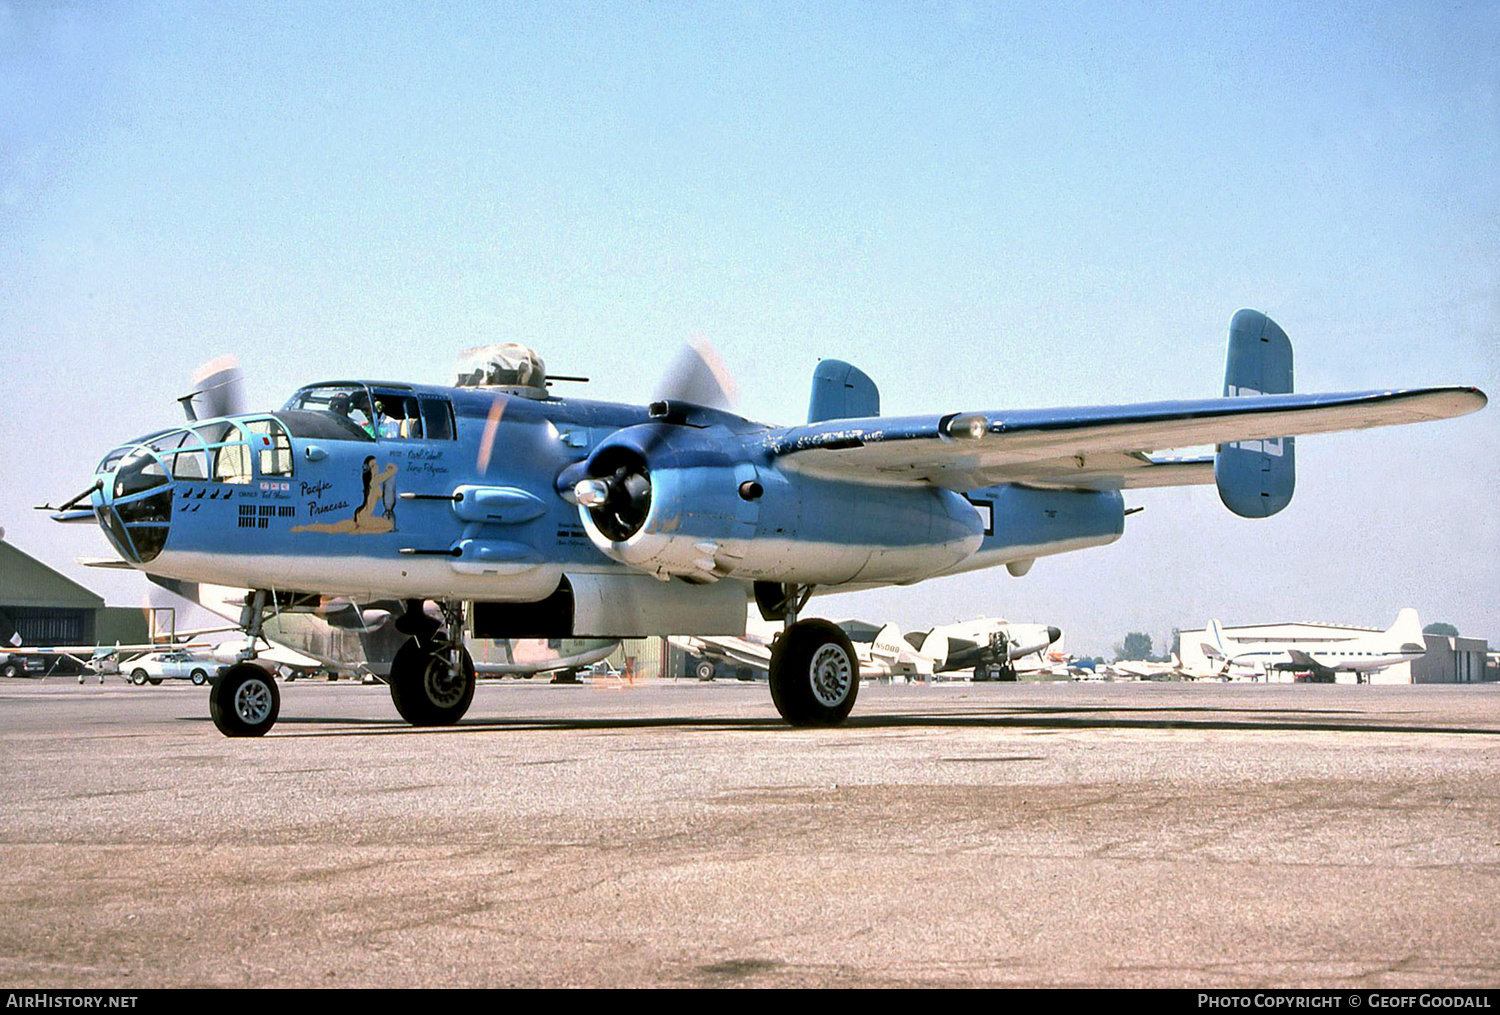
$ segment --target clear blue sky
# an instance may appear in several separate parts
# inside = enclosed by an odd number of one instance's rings
[[[508,339],[535,345],[555,372],[589,374],[596,397],[643,400],[684,339],[707,336],[739,378],[743,413],[772,423],[801,420],[816,359],[832,355],[862,365],[895,413],[1128,401],[1218,394],[1227,321],[1242,305],[1267,310],[1293,336],[1302,391],[1463,382],[1500,389],[1500,4],[985,4],[62,4],[0,0],[0,359],[9,405],[0,418],[0,522],[11,541],[125,604],[145,596],[139,578],[76,568],[73,557],[108,553],[98,532],[50,525],[28,505],[76,493],[107,446],[175,420],[193,366],[219,353],[238,354],[258,405],[277,406],[301,382],[342,375],[445,381],[462,347]],[[1164,638],[1173,626],[1304,618],[1386,626],[1402,605],[1500,642],[1499,408],[1460,421],[1300,441],[1298,496],[1282,517],[1254,524],[1227,514],[1211,488],[1143,494],[1119,544],[1039,563],[1024,580],[997,571],[821,603],[822,611],[918,626],[988,614],[1059,624],[1075,651],[1103,652],[1133,629]]]

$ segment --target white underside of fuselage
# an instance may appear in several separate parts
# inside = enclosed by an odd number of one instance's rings
[[[244,588],[282,589],[366,600],[389,598],[458,599],[484,601],[536,602],[554,593],[563,574],[642,574],[641,569],[606,561],[537,564],[511,563],[477,564],[443,556],[402,556],[390,560],[366,556],[320,556],[287,554],[241,555],[167,549],[149,564],[150,573],[179,580]],[[736,573],[731,558],[722,560],[731,567],[727,575],[692,574],[687,577],[709,580],[717,578],[773,580],[815,586],[821,591],[864,589],[902,584],[1107,544],[1118,538],[1115,534],[981,550],[953,564],[953,546],[925,553],[917,548],[865,547],[786,540],[758,540],[760,559],[771,557],[781,562],[774,572]]]

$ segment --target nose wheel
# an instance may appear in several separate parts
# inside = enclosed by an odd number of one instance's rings
[[[273,676],[260,666],[247,662],[233,665],[215,685],[210,693],[210,714],[217,728],[227,737],[258,737],[270,730],[279,715],[279,693]]]

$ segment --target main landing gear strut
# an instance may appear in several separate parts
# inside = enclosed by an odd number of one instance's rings
[[[408,601],[406,611],[396,622],[397,630],[410,636],[397,652],[392,662],[389,683],[394,705],[404,719],[415,726],[438,726],[455,724],[466,713],[474,695],[476,676],[472,659],[463,645],[464,618],[461,604],[449,602],[441,604],[442,622],[426,615],[419,601]]]
[[[821,619],[796,620],[812,591],[812,587],[781,586],[779,595],[757,583],[756,598],[766,619],[782,619],[786,626],[773,647],[768,673],[773,701],[782,717],[793,726],[828,726],[840,724],[849,714],[857,697],[859,685],[859,662],[849,638],[838,626]]]

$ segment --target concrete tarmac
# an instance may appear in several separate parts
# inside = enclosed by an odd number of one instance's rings
[[[8,987],[341,986],[927,986],[1438,987],[1500,984],[1500,686],[1090,684],[866,686],[846,727],[796,731],[778,721],[764,684],[481,683],[466,721],[453,728],[414,731],[398,721],[385,688],[321,683],[284,685],[280,724],[263,740],[225,740],[207,719],[207,690],[180,683],[135,688],[113,678],[103,687],[60,679],[0,681],[0,978]]]

